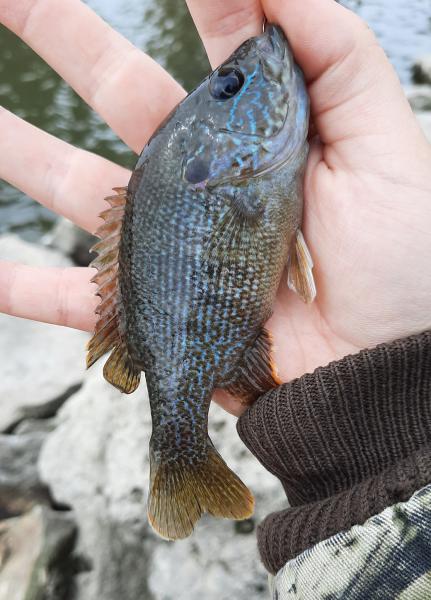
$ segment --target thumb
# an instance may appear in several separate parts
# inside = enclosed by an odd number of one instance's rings
[[[334,151],[325,153],[325,159],[329,166],[342,166],[365,167],[364,159],[374,166],[376,156],[388,155],[388,149],[396,148],[407,153],[407,142],[417,143],[420,138],[424,139],[406,99],[397,75],[371,30],[359,17],[333,0],[263,0],[263,8],[269,22],[280,23],[292,46],[296,59],[303,69],[309,88],[313,119],[322,141],[331,146]]]

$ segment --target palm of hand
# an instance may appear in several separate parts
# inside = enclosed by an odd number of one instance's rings
[[[431,288],[429,227],[431,223],[430,183],[431,148],[424,139],[402,93],[397,79],[390,68],[385,72],[378,68],[379,61],[386,60],[368,32],[364,32],[364,44],[362,48],[352,39],[351,51],[314,81],[310,88],[315,122],[323,144],[313,144],[305,181],[305,234],[316,265],[315,273],[318,295],[312,307],[305,306],[281,284],[274,314],[269,324],[274,336],[277,362],[282,379],[288,380],[363,348],[425,330],[431,326],[431,316],[428,309]],[[354,80],[354,94],[348,86]]]
[[[427,309],[427,297],[431,292],[431,279],[425,272],[425,261],[418,265],[417,254],[421,252],[418,240],[422,232],[422,253],[427,249],[426,231],[421,231],[419,222],[415,236],[406,236],[407,224],[394,218],[371,200],[368,185],[358,185],[354,200],[348,187],[329,186],[327,194],[307,195],[306,230],[315,264],[315,275],[318,293],[312,306],[305,305],[287,289],[286,280],[281,282],[274,313],[268,324],[274,339],[276,361],[282,380],[286,381],[359,350],[430,328],[431,316]],[[324,175],[309,184],[317,189],[326,189],[319,181]],[[427,206],[429,221],[431,213]],[[419,295],[419,306],[415,302]],[[412,276],[416,269],[417,277]]]
[[[428,303],[431,289],[429,229],[431,224],[430,181],[431,149],[424,139],[405,100],[397,78],[369,32],[353,15],[330,0],[315,0],[318,17],[299,0],[288,3],[266,0],[263,5],[268,19],[283,25],[309,82],[313,119],[321,142],[313,142],[305,180],[304,233],[313,256],[318,295],[314,305],[305,306],[282,281],[273,314],[268,325],[274,337],[276,362],[282,379],[286,381],[357,350],[429,328],[431,324]],[[49,52],[44,37],[43,14],[24,19],[9,0],[0,0],[6,23],[38,49],[135,150],[140,150],[154,127],[182,95],[182,89],[148,59],[139,54],[76,0],[69,0],[70,30],[61,7],[56,7],[66,27]],[[10,133],[0,144],[4,158],[0,167],[0,176],[92,232],[99,225],[97,216],[105,207],[102,199],[113,186],[126,185],[130,173],[104,160],[72,148],[35,130],[4,111],[0,116]],[[48,273],[0,262],[0,309],[11,314],[92,330],[96,303],[87,268]],[[238,0],[226,7],[190,0],[189,5],[213,64],[217,64],[241,42],[261,29],[262,7],[258,1]],[[80,29],[91,31],[95,47],[94,58],[78,50],[75,59],[80,68],[56,56],[55,48]],[[37,145],[42,159],[33,180],[16,171],[24,154],[17,141],[25,139],[29,160]],[[124,107],[109,88],[128,90],[130,81],[136,97],[132,110],[125,110],[133,100],[126,98]],[[238,413],[243,409],[237,401],[218,391],[217,398],[231,412]],[[137,72],[154,84],[142,89],[137,86]],[[108,65],[99,76],[99,87],[90,78],[105,61]],[[37,302],[28,303],[28,295],[37,281]],[[331,47],[324,32],[334,33]],[[124,65],[118,66],[118,56],[123,57]]]

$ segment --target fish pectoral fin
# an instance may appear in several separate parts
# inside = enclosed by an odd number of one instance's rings
[[[231,205],[215,225],[210,238],[205,247],[203,256],[207,260],[219,260],[227,256],[232,252],[238,252],[246,250],[254,243],[256,229],[261,227],[264,204],[258,197],[251,196],[249,197],[244,194],[231,198]]]
[[[278,377],[272,355],[272,340],[271,336],[267,330],[263,328],[252,346],[246,350],[242,360],[231,374],[228,381],[219,386],[238,398],[245,404],[249,404],[253,402],[260,396],[267,391],[276,387],[282,383]]]
[[[102,299],[95,311],[99,315],[93,335],[87,346],[87,368],[91,367],[96,361],[108,351],[113,350],[104,368],[104,376],[113,385],[126,393],[130,393],[138,387],[140,378],[140,371],[135,368],[120,334],[120,294],[118,280],[118,266],[119,244],[124,213],[127,200],[127,188],[114,188],[116,194],[105,199],[111,206],[100,215],[104,222],[95,234],[101,239],[91,250],[99,255],[90,265],[98,270],[97,274],[90,280],[98,285],[96,294]]]
[[[125,344],[120,344],[112,352],[104,366],[103,373],[106,380],[114,386],[124,393],[130,394],[136,390],[140,383],[141,371],[133,363],[129,355]]]
[[[182,462],[170,461],[165,463],[156,461],[154,454],[150,450],[150,489],[147,508],[149,522],[154,530],[162,537],[169,540],[184,539],[191,534],[197,521],[205,512],[217,517],[241,520],[251,517],[254,510],[254,497],[243,482],[232,472],[218,453],[208,438],[208,449],[206,455],[195,462]]]
[[[312,303],[316,296],[316,288],[312,271],[313,267],[313,263],[311,255],[309,251],[302,233],[298,228],[294,241],[288,264],[288,287],[300,296],[303,301],[307,303]]]

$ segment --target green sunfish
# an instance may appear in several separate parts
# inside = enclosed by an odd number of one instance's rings
[[[254,499],[247,487],[228,467],[208,437],[208,412],[214,388],[223,388],[247,404],[279,384],[271,356],[271,338],[264,325],[270,316],[284,268],[288,269],[288,283],[307,303],[315,297],[311,258],[301,233],[303,174],[308,152],[309,102],[304,80],[281,28],[268,24],[262,35],[247,40],[232,55],[179,104],[156,131],[141,154],[127,188],[115,188],[116,194],[107,199],[111,207],[101,215],[105,222],[97,233],[102,240],[94,247],[99,255],[93,264],[98,270],[99,319],[88,349],[88,367],[108,351],[112,351],[104,367],[104,378],[126,394],[136,390],[144,370],[150,399],[153,429],[150,445],[150,487],[147,513],[152,526],[163,538],[176,539],[189,536],[202,513],[235,519],[247,518],[253,513]]]

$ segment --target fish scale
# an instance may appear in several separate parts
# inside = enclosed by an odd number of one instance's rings
[[[109,226],[101,230],[102,240],[95,249],[108,258],[97,280],[102,301],[97,330],[89,345],[88,364],[93,364],[106,350],[112,350],[104,369],[106,379],[127,393],[134,391],[144,370],[148,388],[153,427],[150,445],[150,487],[147,513],[152,526],[162,536],[172,540],[188,536],[204,511],[219,517],[242,519],[251,516],[254,501],[251,492],[223,461],[208,436],[208,412],[214,388],[223,388],[246,404],[255,400],[259,395],[279,384],[272,358],[271,337],[265,328],[284,269],[288,266],[289,284],[307,302],[315,295],[311,259],[300,230],[302,215],[302,179],[307,156],[308,98],[302,74],[294,64],[291,51],[281,28],[268,26],[263,34],[247,41],[180,103],[161,125],[142,152],[127,189],[118,189],[119,198],[110,199],[112,207],[125,217]],[[115,300],[106,297],[109,289]],[[114,237],[103,235],[109,229]]]

